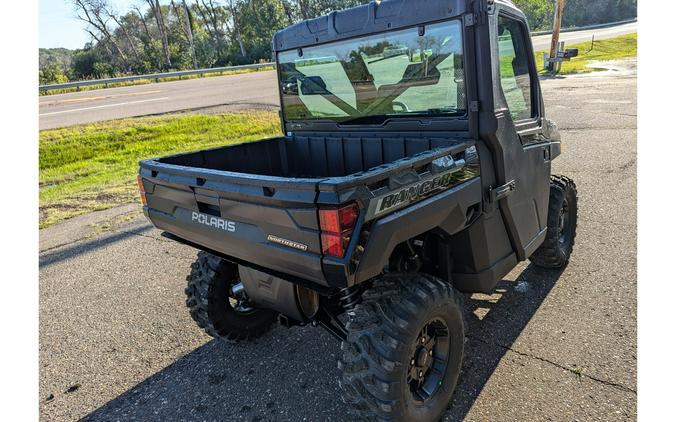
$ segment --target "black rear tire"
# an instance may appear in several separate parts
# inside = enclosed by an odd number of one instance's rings
[[[430,275],[420,274],[387,274],[375,280],[372,287],[363,293],[362,300],[350,313],[347,325],[348,337],[341,345],[342,355],[337,365],[342,372],[340,384],[344,401],[350,405],[358,420],[433,421],[440,419],[447,407],[457,383],[462,363],[464,347],[464,323],[460,295],[446,282]]]
[[[547,233],[546,238],[540,247],[530,256],[530,260],[534,265],[545,268],[561,268],[567,265],[573,250],[577,226],[577,190],[573,180],[563,176],[551,176],[551,183],[547,222]]]
[[[188,284],[185,292],[187,296],[186,304],[194,321],[211,336],[231,342],[235,342],[259,337],[271,328],[277,317],[277,312],[266,309],[257,309],[240,304],[231,291],[232,285],[238,281],[238,266],[206,252],[200,251],[196,260],[191,267],[191,272],[187,278]]]

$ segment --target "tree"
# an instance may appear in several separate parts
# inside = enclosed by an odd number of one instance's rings
[[[202,20],[200,22],[204,30],[208,35],[210,42],[214,49],[213,54],[216,63],[222,64],[226,53],[226,48],[228,44],[224,30],[225,23],[229,17],[228,11],[222,6],[218,4],[214,4],[212,0],[201,0],[201,4],[197,0],[193,6],[197,16]]]
[[[171,5],[173,9],[180,26],[184,33],[189,47],[192,60],[193,64],[193,69],[197,69],[197,62],[194,45],[194,40],[192,28],[192,21],[189,9],[186,4],[185,0],[182,0],[182,4],[185,15],[185,24],[183,21],[182,14],[180,10],[176,5],[173,0],[171,0]]]
[[[43,66],[40,66],[39,73],[39,84],[42,85],[50,84],[63,83],[68,82],[68,78],[65,74],[63,68],[59,64],[54,62],[51,62]]]
[[[130,36],[126,25],[123,25],[115,14],[111,9],[105,9],[105,11],[110,18],[116,23],[121,31],[127,42],[129,47],[133,53],[133,54],[137,59],[140,57],[137,49],[136,48],[135,43]]]
[[[514,3],[527,15],[530,28],[534,31],[539,30],[550,30],[552,25],[555,2],[550,0],[515,0]]]
[[[637,0],[567,0],[566,4],[565,13],[563,17],[563,26],[581,26],[605,23],[629,19],[637,16]]]
[[[77,17],[88,24],[85,29],[93,41],[82,50],[71,53],[72,60],[49,62],[41,50],[40,69],[40,81],[86,78],[156,72],[173,68],[177,69],[204,68],[271,60],[271,40],[275,32],[290,24],[368,2],[363,0],[164,0],[164,6],[158,0],[138,0],[127,10],[120,13],[112,9],[110,0],[68,0],[75,5]],[[625,19],[635,17],[637,12],[637,0],[566,0],[563,26],[579,26]],[[513,0],[528,17],[531,29],[539,30],[552,28],[553,0]]]
[[[159,32],[160,36],[160,40],[162,44],[162,48],[164,56],[164,65],[165,69],[171,68],[171,60],[170,56],[169,45],[161,6],[158,0],[146,0],[154,16]]]
[[[124,68],[128,68],[128,61],[126,55],[113,35],[112,35],[108,26],[109,14],[107,11],[110,7],[106,0],[73,0],[77,10],[77,17],[88,24],[89,28],[84,29],[100,44],[103,44],[109,54],[112,56],[111,59],[120,61]]]
[[[89,47],[78,52],[74,55],[71,70],[73,77],[72,79],[80,80],[93,78],[97,76],[95,68],[95,64],[104,60],[98,49],[93,47]]]
[[[232,18],[232,23],[231,28],[229,31],[234,37],[238,43],[242,57],[245,58],[247,57],[247,53],[244,44],[241,33],[241,28],[239,16],[240,12],[240,6],[242,2],[237,0],[227,0],[227,5],[226,7]],[[229,22],[225,22],[226,27],[230,28]]]

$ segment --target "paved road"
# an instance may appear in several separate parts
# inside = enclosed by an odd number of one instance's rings
[[[127,87],[106,89],[40,97],[40,129],[49,129],[84,123],[128,117],[165,113],[200,108],[217,107],[218,110],[235,110],[254,107],[276,107],[279,101],[274,71],[254,73],[143,85]],[[613,27],[586,31],[563,33],[560,38],[568,43],[589,41],[594,33],[597,40],[637,31],[637,22]],[[533,37],[534,49],[547,49],[550,44],[550,35]]]
[[[340,345],[320,329],[278,327],[255,342],[233,346],[209,339],[192,323],[184,305],[184,279],[196,251],[163,238],[141,218],[134,218],[134,205],[74,219],[41,232],[40,275],[40,407],[41,421],[106,420],[180,421],[261,420],[288,421],[344,420],[345,407],[339,400],[336,361]],[[467,297],[468,335],[465,360],[458,389],[444,420],[554,420],[615,421],[636,420],[636,78],[632,75],[597,74],[542,81],[548,114],[560,125],[564,141],[563,155],[553,163],[554,171],[574,177],[580,193],[579,233],[571,261],[565,272],[543,272],[523,263],[503,279],[494,294]],[[101,227],[113,227],[100,234]]]
[[[591,41],[594,34],[596,40],[605,39],[632,33],[637,33],[638,29],[638,22],[632,22],[611,27],[587,30],[560,33],[560,41],[565,41],[567,45],[589,41]],[[533,37],[533,45],[535,50],[545,50],[550,48],[551,35],[543,35]]]

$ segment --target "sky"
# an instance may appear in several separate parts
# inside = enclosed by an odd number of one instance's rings
[[[91,36],[84,31],[86,24],[75,17],[75,10],[72,0],[40,0],[39,5],[39,48],[53,48],[62,47],[71,49],[82,48],[86,42],[90,41]],[[143,5],[143,0],[110,0],[110,3],[114,6],[117,11],[124,12],[128,10],[133,5]]]

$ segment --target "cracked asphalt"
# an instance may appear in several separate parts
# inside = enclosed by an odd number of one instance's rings
[[[40,419],[44,421],[176,420],[181,421],[288,421],[345,420],[346,409],[339,399],[336,362],[339,344],[325,332],[309,327],[286,329],[279,326],[257,341],[233,346],[213,340],[201,332],[191,320],[184,305],[185,277],[197,251],[162,238],[142,217],[137,208],[130,206],[79,218],[41,232],[40,281]],[[563,132],[563,155],[554,161],[554,172],[574,178],[579,190],[579,225],[574,253],[564,272],[545,272],[523,262],[501,281],[493,295],[474,295],[465,299],[468,328],[466,356],[456,393],[443,420],[499,421],[548,420],[619,421],[636,419],[636,79],[634,71],[626,71],[542,80],[548,114]],[[112,221],[102,233],[94,229],[96,220]]]

